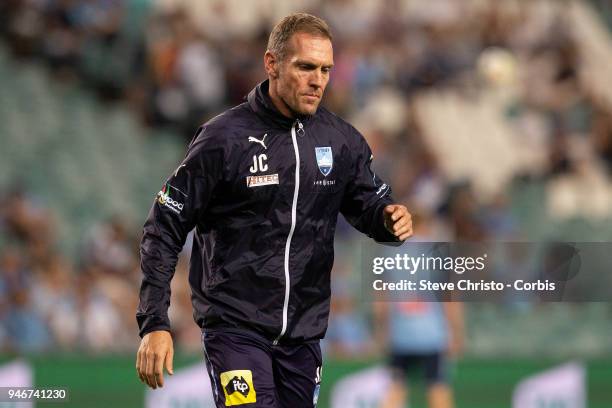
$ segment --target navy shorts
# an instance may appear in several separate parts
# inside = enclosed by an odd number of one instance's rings
[[[207,330],[202,335],[206,365],[211,382],[215,403],[218,408],[243,405],[247,408],[255,407],[278,408],[311,408],[316,406],[320,386],[322,366],[321,350],[318,341],[295,345],[273,345],[272,342],[256,334],[244,331],[229,329]]]
[[[394,379],[398,381],[405,381],[410,374],[417,372],[423,376],[427,384],[444,383],[448,383],[448,366],[445,354],[440,352],[435,353],[421,354],[393,353],[390,358],[390,366],[392,373]]]

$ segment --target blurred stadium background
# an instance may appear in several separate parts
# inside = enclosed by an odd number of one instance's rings
[[[294,1],[272,0],[1,0],[0,15],[0,364],[20,361],[35,386],[67,386],[72,393],[70,407],[143,407],[145,395],[134,369],[134,354],[139,342],[134,315],[140,278],[137,249],[141,226],[158,189],[184,153],[186,144],[199,123],[237,103],[263,77],[262,58],[270,28],[278,19],[292,11],[308,11],[325,18],[333,28],[336,65],[324,104],[350,121],[365,135],[374,152],[376,170],[393,185],[397,201],[405,203],[437,240],[575,241],[610,241],[612,227],[612,2],[605,0],[304,0]],[[454,364],[453,384],[458,407],[510,407],[514,388],[526,377],[571,360],[584,365],[588,407],[612,407],[612,309],[608,303],[546,304],[515,303],[506,305],[466,304],[465,354]],[[333,309],[325,351],[324,379],[319,406],[328,407],[335,382],[352,373],[384,362],[384,350],[373,327],[371,305],[357,301],[359,278],[356,266],[360,237],[341,220],[337,235]],[[179,368],[203,361],[199,333],[192,320],[184,256],[174,277],[171,313]],[[425,407],[423,393],[416,387],[412,407]]]

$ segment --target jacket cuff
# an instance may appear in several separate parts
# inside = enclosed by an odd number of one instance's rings
[[[171,328],[168,319],[160,316],[152,315],[137,315],[136,317],[140,329],[139,331],[139,335],[142,339],[147,333],[160,330],[171,331]]]

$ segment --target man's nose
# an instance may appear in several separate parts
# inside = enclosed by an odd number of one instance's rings
[[[318,89],[322,87],[323,85],[323,75],[321,71],[319,70],[314,70],[310,78],[310,85]]]

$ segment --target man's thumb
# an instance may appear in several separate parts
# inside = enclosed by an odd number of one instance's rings
[[[171,351],[166,354],[166,362],[165,360],[167,370],[170,375],[173,375],[173,352]]]
[[[387,214],[392,214],[395,210],[395,206],[393,205],[388,205],[384,208],[384,212],[389,213]]]

